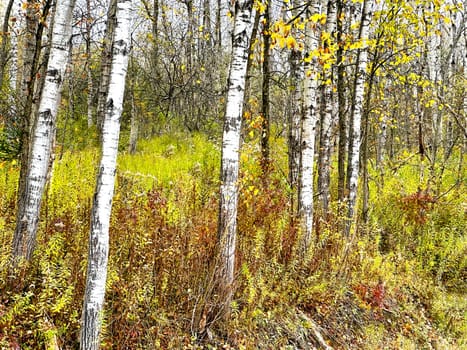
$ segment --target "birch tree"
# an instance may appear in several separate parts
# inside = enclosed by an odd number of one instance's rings
[[[338,170],[337,197],[339,202],[343,202],[345,198],[345,163],[346,157],[347,135],[346,99],[345,96],[345,68],[343,64],[344,58],[344,48],[342,43],[344,38],[344,25],[345,9],[343,0],[337,0],[337,11],[336,15],[337,19],[336,24],[336,39],[338,43],[336,54],[336,88],[337,92],[338,116],[339,137],[338,138]]]
[[[267,174],[269,168],[270,158],[270,147],[269,143],[270,133],[270,103],[269,99],[270,91],[271,60],[270,56],[271,42],[271,26],[270,19],[271,5],[270,0],[265,3],[265,8],[263,16],[263,51],[262,74],[262,100],[261,113],[262,117],[261,128],[261,143],[262,165],[263,175]]]
[[[98,89],[98,96],[96,118],[97,129],[101,132],[102,130],[102,125],[105,117],[106,109],[105,103],[106,103],[109,85],[111,61],[112,61],[112,45],[116,22],[116,6],[117,0],[110,0],[110,2],[107,14],[107,19],[105,36],[103,41],[101,61],[100,77]]]
[[[91,35],[92,23],[91,4],[90,0],[86,0],[86,20],[85,24],[86,30],[85,38],[86,52],[86,63],[87,85],[87,123],[89,129],[93,124],[93,82],[91,64],[92,66],[91,47]]]
[[[308,251],[311,241],[313,225],[313,200],[314,154],[316,131],[318,116],[317,100],[318,82],[317,76],[318,70],[318,58],[312,53],[317,51],[319,46],[320,32],[319,23],[321,19],[319,1],[315,0],[309,4],[306,13],[307,21],[305,25],[305,52],[304,65],[305,77],[303,83],[303,110],[301,140],[301,172],[299,200],[300,202],[300,215],[304,230],[303,235],[302,248],[304,252]]]
[[[68,47],[71,36],[71,20],[75,0],[57,0],[53,24],[52,40],[45,78],[39,105],[37,119],[33,133],[30,155],[27,167],[27,175],[25,181],[25,188],[23,204],[19,209],[13,243],[13,250],[12,254],[15,261],[19,261],[19,258],[31,259],[36,239],[41,203],[49,167],[49,161],[55,135],[57,115],[69,52]]]
[[[298,212],[299,204],[298,198],[299,188],[300,160],[301,130],[302,102],[302,83],[304,75],[302,60],[302,52],[296,44],[291,50],[289,55],[290,75],[290,95],[288,123],[288,164],[289,176],[288,174],[289,185],[291,189],[290,204],[292,217],[296,216]],[[300,2],[296,0],[292,1],[291,18],[297,17],[297,22],[302,23],[304,16],[299,16],[298,9]],[[292,28],[292,35],[298,38],[300,34],[296,24]]]
[[[99,337],[102,324],[109,246],[109,229],[114,187],[120,128],[120,119],[122,110],[126,77],[130,47],[130,33],[132,6],[132,0],[117,0],[117,20],[112,48],[112,60],[110,72],[110,77],[102,135],[102,150],[93,203],[91,218],[86,285],[83,307],[80,341],[80,349],[84,350],[99,349]]]
[[[346,234],[350,234],[351,227],[353,223],[356,203],[359,175],[359,166],[361,135],[361,122],[364,104],[364,86],[366,74],[366,70],[368,59],[368,48],[369,30],[372,13],[373,4],[373,0],[365,0],[362,6],[360,27],[359,32],[359,39],[361,42],[361,47],[358,52],[357,60],[356,75],[354,83],[354,99],[352,115],[351,114],[352,122],[349,134],[349,149],[347,175],[348,173],[348,219],[345,230]]]
[[[234,4],[234,24],[232,38],[232,50],[230,64],[222,145],[220,200],[218,236],[220,244],[220,251],[221,261],[219,281],[221,292],[224,293],[225,309],[227,313],[233,293],[234,270],[236,249],[238,190],[239,156],[242,115],[245,83],[250,42],[253,25],[254,13],[252,0],[237,0]]]
[[[7,6],[5,10],[4,18],[2,27],[2,31],[0,34],[1,41],[0,54],[0,90],[3,86],[4,76],[8,57],[7,44],[11,35],[9,32],[9,27],[10,16],[14,2],[14,0],[9,0]]]
[[[321,119],[319,156],[318,169],[318,190],[320,198],[320,204],[324,214],[328,211],[330,199],[330,168],[331,146],[331,132],[334,120],[335,102],[335,95],[333,92],[333,86],[334,82],[333,75],[333,54],[334,37],[336,26],[336,2],[332,0],[327,2],[327,13],[325,29],[322,35],[322,40],[323,52],[331,56],[325,60],[323,65],[322,80],[323,85],[322,96],[323,100],[322,103],[323,107]]]

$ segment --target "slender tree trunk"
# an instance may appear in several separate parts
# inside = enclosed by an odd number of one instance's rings
[[[139,118],[135,98],[135,89],[134,78],[130,79],[129,86],[130,103],[131,107],[130,108],[131,112],[130,114],[131,118],[130,123],[130,134],[128,152],[133,155],[136,151],[139,127]],[[135,74],[134,58],[132,56],[130,65],[131,73]]]
[[[153,3],[153,20],[152,24],[153,46],[153,55],[154,69],[157,69],[158,51],[159,42],[158,38],[159,34],[158,26],[159,14],[159,0],[154,0]]]
[[[109,244],[109,232],[110,218],[114,188],[120,127],[120,119],[122,111],[125,83],[130,47],[130,32],[132,5],[132,0],[117,0],[117,20],[112,48],[112,59],[105,117],[102,132],[102,152],[93,203],[91,218],[86,286],[83,306],[80,342],[80,350],[93,350],[99,348],[99,339],[102,323],[106,281]]]
[[[113,40],[116,22],[116,16],[117,0],[110,0],[107,16],[107,20],[105,36],[103,44],[100,71],[101,69],[100,80],[98,90],[97,117],[96,125],[99,132],[101,133],[106,111],[106,103],[109,84],[110,76],[110,69],[112,60]]]
[[[92,27],[91,24],[92,20],[91,7],[91,0],[86,0],[86,13],[87,11],[86,20],[86,39],[85,37],[86,45],[86,62],[87,84],[87,122],[88,128],[92,127],[93,123],[93,82],[92,71],[91,64],[92,66],[91,45],[91,31]]]
[[[356,72],[356,76],[354,86],[354,107],[352,115],[352,126],[350,134],[349,147],[348,177],[349,181],[348,187],[349,189],[347,222],[345,231],[348,236],[350,234],[351,228],[354,223],[359,175],[359,165],[361,137],[361,120],[364,106],[363,102],[364,96],[364,86],[368,56],[368,46],[369,28],[372,14],[371,11],[373,7],[373,0],[365,0],[363,5],[359,39],[363,41],[362,46],[358,53]]]
[[[7,44],[9,41],[9,36],[11,36],[11,32],[9,35],[9,23],[11,11],[15,0],[9,0],[8,4],[5,11],[4,19],[2,27],[2,31],[0,34],[1,39],[0,56],[0,91],[2,89],[7,60],[8,58]]]
[[[30,143],[31,113],[33,101],[34,85],[36,76],[35,71],[40,53],[36,50],[41,47],[41,42],[36,43],[36,39],[41,40],[43,36],[38,34],[39,30],[39,14],[37,9],[35,0],[30,0],[26,2],[26,11],[25,32],[21,41],[22,53],[20,60],[20,64],[21,68],[18,73],[18,82],[16,86],[17,103],[17,108],[21,133],[21,153],[20,157],[21,161],[21,165],[19,177],[17,201],[17,213],[16,222],[19,222],[24,214],[26,183],[28,164]]]
[[[219,283],[224,302],[224,313],[228,315],[233,294],[237,225],[238,182],[240,140],[244,91],[249,51],[249,45],[253,24],[253,0],[237,0],[234,5],[235,9],[231,60],[229,74],[225,117],[222,144],[222,152],[220,198],[219,223],[218,234],[220,245],[221,262]]]
[[[298,200],[299,194],[300,155],[301,135],[302,98],[301,82],[303,81],[303,68],[301,60],[302,54],[298,49],[293,49],[290,54],[289,60],[291,68],[291,85],[290,108],[288,126],[288,152],[289,184],[291,191],[290,205],[291,209],[291,213],[293,217],[297,215],[299,210]]]
[[[247,64],[246,76],[245,77],[244,107],[248,110],[251,90],[250,88],[251,74],[251,67],[252,69],[254,55],[253,54],[254,46],[257,39],[258,29],[259,25],[260,15],[259,10],[255,15],[251,37],[249,44]]]
[[[381,167],[386,155],[387,137],[387,115],[383,114],[381,118],[381,120],[379,124],[379,128],[377,140],[377,153],[376,166]],[[409,145],[406,146],[410,149]]]
[[[305,32],[306,39],[305,44],[305,52],[306,52],[304,68],[305,74],[303,92],[303,113],[302,124],[301,147],[301,166],[300,189],[300,215],[303,227],[303,236],[301,248],[304,253],[308,252],[311,242],[313,226],[313,204],[314,200],[313,189],[315,141],[316,135],[316,129],[318,118],[317,98],[318,86],[317,80],[318,68],[317,57],[311,57],[310,53],[318,49],[320,36],[319,23],[315,23],[310,20],[306,23]],[[319,1],[313,0],[307,10],[307,18],[309,19],[311,15],[320,12]]]
[[[346,197],[345,190],[345,180],[346,176],[345,169],[347,142],[347,127],[346,109],[345,86],[345,68],[343,64],[344,50],[342,42],[343,38],[343,20],[344,8],[343,0],[337,0],[337,21],[336,25],[338,48],[336,53],[337,85],[338,120],[339,131],[338,152],[338,200],[342,203]]]
[[[440,38],[437,32],[437,25],[432,22],[432,14],[438,11],[433,3],[429,3],[429,15],[424,14],[425,30],[427,34],[426,38],[426,61],[427,77],[433,85],[431,89],[431,100],[425,107],[424,115],[428,118],[427,119],[431,117],[431,154],[429,155],[430,165],[430,181],[435,178],[435,165],[437,161],[437,157],[440,138],[442,117],[437,104],[438,85],[440,76],[439,68],[441,64],[440,59]]]
[[[321,208],[324,215],[328,212],[330,200],[330,181],[331,143],[332,129],[334,122],[334,118],[333,113],[334,109],[335,97],[333,91],[334,86],[333,67],[324,68],[322,73],[323,77],[322,82],[324,83],[322,97],[323,111],[321,120],[320,137],[319,157],[318,162],[318,190]],[[323,46],[325,52],[330,51],[330,47],[333,41],[336,28],[336,4],[334,0],[327,1],[327,19],[325,28],[325,32],[330,35],[329,39],[323,41]]]
[[[299,216],[299,193],[300,187],[299,182],[300,178],[301,138],[301,130],[302,108],[303,102],[302,85],[304,78],[304,74],[301,50],[296,46],[291,49],[288,59],[290,67],[289,89],[290,93],[289,99],[288,126],[288,178],[290,189],[290,212],[293,224],[295,218]],[[301,24],[304,20],[304,16],[299,16],[298,9],[301,3],[297,0],[293,1],[292,6],[291,17],[296,18]],[[300,32],[296,26],[292,26],[292,37],[299,38]]]
[[[261,112],[262,116],[261,131],[261,151],[262,161],[261,159],[263,175],[267,174],[269,168],[270,158],[269,160],[270,152],[270,147],[269,143],[270,133],[270,104],[269,100],[270,90],[270,43],[271,39],[270,26],[270,4],[266,2],[266,7],[263,16],[263,42],[262,87],[262,107]]]
[[[19,212],[13,242],[13,257],[16,262],[22,258],[29,260],[33,253],[40,214],[41,203],[49,167],[49,163],[56,127],[56,121],[67,61],[69,52],[68,47],[71,36],[71,20],[74,1],[58,0],[53,22],[52,42],[43,89],[38,110],[37,122],[34,128],[31,149],[31,153],[28,164],[25,185],[26,190],[23,201],[24,205]]]
[[[208,0],[203,0],[203,18],[202,22],[203,28],[203,33],[207,34],[209,36],[205,37],[202,37],[201,39],[203,43],[202,48],[207,48],[211,49],[212,47],[212,41],[213,41],[211,33],[211,14],[210,1]]]
[[[217,0],[216,17],[215,31],[216,39],[216,43],[217,49],[220,53],[222,46],[222,38],[221,19],[221,8],[222,0]]]
[[[139,127],[139,122],[137,110],[134,96],[134,92],[133,90],[131,97],[131,116],[130,129],[129,148],[128,150],[130,154],[134,154],[136,151],[138,137]]]

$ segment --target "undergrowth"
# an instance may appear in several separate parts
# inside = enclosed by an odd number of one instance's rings
[[[286,179],[286,154],[282,140],[278,140],[271,151],[276,160],[269,175],[262,176],[258,160],[259,150],[250,142],[243,147],[240,188],[236,290],[230,321],[223,321],[212,314],[216,297],[212,288],[216,261],[219,149],[202,136],[173,135],[142,141],[136,155],[120,154],[110,234],[111,243],[102,342],[102,349],[319,349],[318,335],[336,349],[461,349],[467,346],[466,309],[467,260],[465,182],[454,186],[456,175],[447,165],[437,193],[420,182],[416,163],[403,164],[394,172],[391,164],[384,169],[372,169],[370,222],[359,223],[357,233],[347,240],[341,235],[342,218],[333,214],[326,221],[317,215],[315,221],[316,233],[312,250],[308,256],[301,256],[296,248],[301,236],[299,228],[289,220],[289,192]],[[75,349],[77,344],[85,278],[91,200],[94,189],[98,151],[91,149],[65,154],[55,164],[53,177],[44,202],[36,252],[21,283],[10,283],[8,273],[9,249],[14,228],[17,163],[0,162],[0,349]],[[334,202],[332,213],[339,212]]]

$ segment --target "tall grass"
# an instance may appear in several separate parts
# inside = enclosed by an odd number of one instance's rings
[[[106,349],[194,349],[199,348],[284,349],[317,347],[316,328],[335,349],[367,349],[384,348],[411,349],[435,346],[445,349],[460,349],[467,344],[465,328],[466,259],[467,253],[466,230],[465,183],[452,187],[458,176],[453,163],[445,169],[440,185],[442,195],[434,201],[434,191],[417,192],[421,185],[416,161],[386,165],[383,169],[371,169],[371,211],[369,225],[360,225],[356,235],[348,241],[342,236],[336,208],[328,221],[317,216],[315,241],[309,257],[303,257],[296,252],[301,230],[289,220],[289,191],[286,180],[286,151],[283,139],[275,139],[271,152],[276,160],[268,177],[262,176],[258,148],[253,141],[244,144],[241,163],[236,291],[230,321],[220,321],[213,312],[217,298],[212,289],[216,259],[218,192],[220,148],[201,135],[190,136],[179,134],[140,141],[136,155],[120,154],[110,233],[111,243],[102,346]],[[52,180],[45,197],[36,252],[27,275],[19,287],[7,285],[9,249],[14,226],[17,167],[9,162],[0,164],[0,236],[2,249],[0,256],[0,348],[19,346],[23,349],[53,348],[54,344],[65,349],[76,348],[84,287],[90,212],[98,158],[98,150],[90,148],[77,152],[65,152],[55,165]]]

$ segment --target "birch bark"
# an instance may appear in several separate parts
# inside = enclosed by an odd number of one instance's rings
[[[109,245],[109,228],[114,188],[120,128],[120,119],[122,111],[126,77],[130,47],[130,32],[132,9],[132,0],[117,0],[117,21],[113,43],[109,87],[107,98],[105,115],[102,132],[102,147],[99,171],[96,182],[96,188],[94,196],[91,218],[86,286],[83,305],[80,341],[80,349],[85,350],[99,349],[99,337],[102,324]]]
[[[362,42],[362,46],[358,53],[356,75],[354,86],[354,107],[352,115],[352,127],[350,131],[349,148],[349,156],[348,173],[349,183],[348,212],[345,232],[349,236],[354,219],[358,185],[359,175],[359,166],[361,135],[361,121],[364,105],[364,86],[366,75],[366,70],[368,59],[368,47],[369,31],[372,14],[373,0],[365,0],[363,5],[359,38]]]
[[[319,21],[313,22],[310,18],[312,14],[320,13],[319,1],[313,0],[307,10],[307,21],[305,29],[305,53],[304,65],[305,77],[303,83],[303,111],[302,124],[301,147],[301,171],[299,201],[300,201],[300,216],[303,226],[302,250],[306,253],[308,251],[311,241],[313,225],[313,192],[314,160],[316,129],[318,117],[317,99],[318,83],[317,72],[318,74],[318,59],[310,54],[318,49],[320,34]]]
[[[262,116],[261,131],[261,145],[262,161],[261,159],[263,175],[267,175],[269,169],[270,161],[269,157],[270,153],[270,147],[269,143],[270,133],[270,105],[269,101],[270,89],[270,68],[271,64],[270,53],[271,41],[270,4],[266,2],[266,7],[263,16],[263,53],[262,76],[262,103],[261,112]]]
[[[345,200],[345,165],[346,157],[347,135],[346,99],[345,96],[345,68],[343,64],[344,52],[343,43],[344,29],[343,31],[344,23],[343,24],[345,12],[343,0],[337,0],[337,6],[336,39],[339,45],[336,54],[337,86],[338,122],[339,130],[338,153],[338,174],[337,197],[340,203]]]
[[[110,0],[109,8],[107,14],[107,20],[105,36],[102,50],[100,80],[98,90],[98,97],[96,119],[97,128],[101,133],[106,111],[106,103],[109,85],[111,63],[112,59],[112,46],[116,22],[116,6],[117,0]]]
[[[225,117],[223,130],[220,196],[220,202],[218,236],[220,243],[221,264],[220,279],[220,287],[224,294],[225,308],[227,314],[233,294],[234,271],[236,246],[238,190],[239,156],[244,90],[250,41],[253,25],[253,0],[237,0],[234,5],[235,12],[232,42],[232,49],[228,83]]]
[[[17,95],[16,104],[21,133],[21,164],[18,187],[17,206],[17,212],[16,221],[19,222],[23,216],[25,203],[26,183],[29,159],[30,143],[31,114],[33,99],[35,77],[34,70],[35,71],[39,55],[36,49],[42,45],[36,45],[36,35],[39,25],[39,13],[36,7],[37,2],[34,0],[29,0],[25,2],[26,9],[25,14],[25,29],[20,41],[21,51],[18,64],[19,69],[17,74],[16,95]],[[18,255],[14,251],[12,255]],[[20,235],[15,232],[15,236]]]
[[[318,170],[318,190],[320,198],[320,205],[324,215],[328,211],[330,200],[330,168],[331,146],[331,134],[334,118],[333,111],[337,110],[334,108],[335,98],[333,91],[334,82],[333,75],[333,67],[323,68],[323,77],[322,81],[324,85],[322,94],[323,98],[323,114],[321,120],[319,157]],[[332,0],[327,2],[327,16],[326,20],[325,31],[329,38],[324,40],[323,47],[325,52],[330,51],[330,46],[333,44],[336,27],[336,2]]]
[[[93,123],[93,82],[91,65],[92,61],[91,52],[91,29],[92,31],[91,22],[92,22],[91,5],[90,0],[86,0],[86,10],[87,14],[86,19],[86,34],[85,38],[86,44],[86,62],[87,84],[87,122],[88,128],[92,127]]]
[[[288,159],[289,183],[291,190],[290,204],[292,217],[295,217],[299,211],[299,203],[298,199],[299,195],[300,154],[301,136],[302,97],[302,85],[304,74],[302,60],[302,53],[298,47],[293,47],[289,55],[290,73],[290,89],[291,93],[290,100],[290,110],[288,120]],[[297,0],[293,1],[292,18],[295,18],[298,14],[297,8],[300,4]],[[292,26],[292,36],[299,39],[300,33],[296,26]],[[301,15],[299,18],[300,24],[304,20]]]
[[[25,181],[25,189],[23,201],[23,206],[19,210],[13,242],[13,257],[17,262],[19,258],[31,259],[35,243],[38,224],[39,220],[41,203],[47,177],[50,156],[55,135],[57,114],[60,101],[67,60],[69,52],[68,47],[71,36],[71,19],[75,0],[58,0],[54,16],[52,40],[45,78],[39,105],[37,119],[33,132],[30,155],[27,167],[27,175]]]

